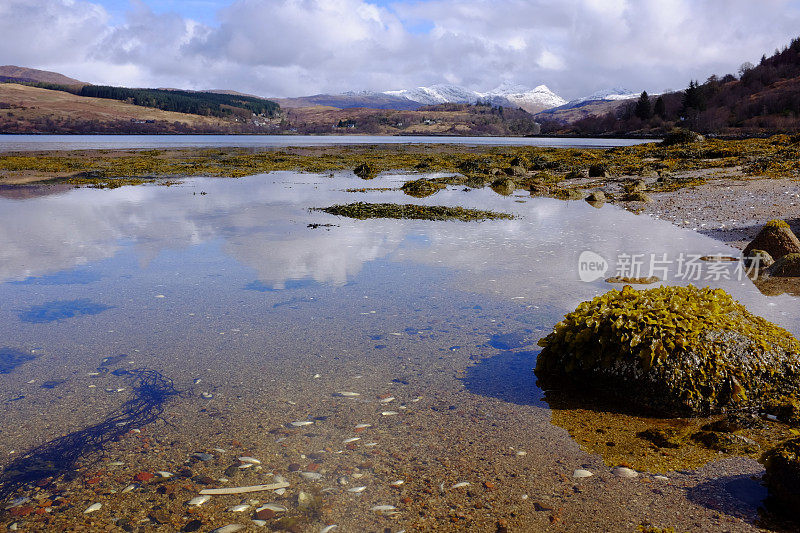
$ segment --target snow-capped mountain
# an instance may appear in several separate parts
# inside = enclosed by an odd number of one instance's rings
[[[597,91],[589,95],[567,102],[561,106],[566,109],[577,107],[593,102],[625,100],[637,97],[637,94],[623,88],[611,88]]]
[[[506,82],[496,88],[486,92],[472,91],[459,86],[446,84],[439,84],[428,87],[419,87],[411,89],[384,91],[386,95],[405,98],[423,105],[432,105],[446,103],[463,103],[474,104],[479,101],[488,101],[494,105],[510,105],[514,107],[520,107],[532,113],[566,104],[565,100],[554,93],[543,84],[533,89]]]

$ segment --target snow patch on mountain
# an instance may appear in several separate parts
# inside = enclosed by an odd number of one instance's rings
[[[419,87],[411,89],[384,91],[386,95],[406,98],[424,105],[433,105],[447,103],[459,103],[474,104],[480,101],[485,102],[487,101],[493,105],[509,105],[522,108],[533,113],[566,104],[566,100],[553,93],[546,85],[540,85],[532,89],[516,84],[505,82],[496,88],[486,92],[472,91],[456,85],[446,84],[438,84],[428,87]]]
[[[639,95],[624,88],[611,88],[597,91],[589,95],[568,102],[562,107],[567,108],[573,108],[590,102],[609,101],[614,101],[630,99],[637,97]]]

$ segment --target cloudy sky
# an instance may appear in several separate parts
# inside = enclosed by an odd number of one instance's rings
[[[613,86],[655,92],[686,87],[690,79],[704,80],[711,74],[735,73],[742,62],[756,62],[800,34],[800,0],[281,0],[0,0],[0,63],[57,71],[87,82],[130,86],[233,89],[265,96],[294,96],[351,90],[388,90],[450,82],[475,90],[487,90],[507,81],[532,87],[543,83],[568,100]]]

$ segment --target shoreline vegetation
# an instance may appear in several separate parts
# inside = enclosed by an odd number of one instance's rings
[[[366,177],[373,177],[383,172],[453,173],[451,180],[436,178],[447,183],[475,187],[494,184],[503,179],[511,179],[514,189],[526,189],[536,194],[572,197],[571,190],[588,191],[616,183],[624,196],[636,192],[656,193],[699,185],[711,177],[724,177],[746,180],[756,178],[800,178],[800,136],[777,135],[767,138],[739,140],[706,139],[701,141],[672,144],[660,142],[608,149],[589,149],[516,146],[404,145],[355,145],[253,149],[231,148],[204,149],[96,150],[13,152],[0,154],[0,186],[31,183],[112,186],[195,176],[236,177],[274,171],[332,172],[367,168]],[[615,196],[606,192],[606,199],[613,201]]]

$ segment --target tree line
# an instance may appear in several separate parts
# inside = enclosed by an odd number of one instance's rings
[[[693,79],[683,91],[665,93],[654,98],[644,91],[636,101],[626,103],[603,115],[586,117],[571,124],[550,121],[543,123],[543,131],[589,135],[642,133],[660,134],[676,126],[713,134],[752,134],[800,131],[800,38],[795,38],[790,44],[769,57],[763,56],[758,65],[747,62],[741,65],[737,74],[712,75],[703,83]]]
[[[158,108],[162,110],[207,116],[226,117],[251,114],[268,117],[274,117],[280,109],[279,105],[272,101],[251,96],[177,90],[155,89],[143,89],[96,85],[74,86],[38,82],[26,84],[36,87],[72,93],[79,96],[118,100],[144,107]]]

